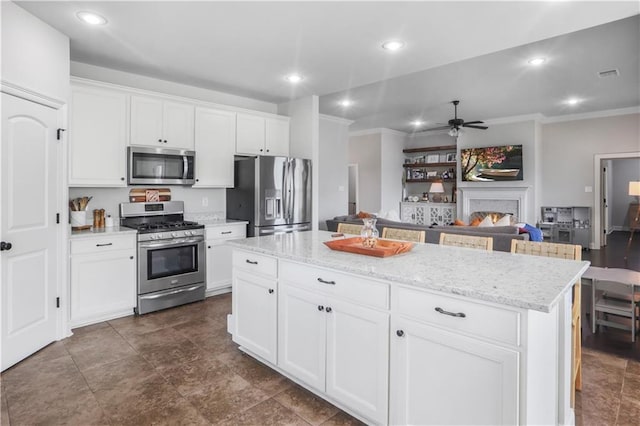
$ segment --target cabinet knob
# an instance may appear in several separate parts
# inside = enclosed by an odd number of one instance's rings
[[[268,150],[267,148],[266,152],[270,152],[269,148]]]
[[[126,179],[123,177],[121,177],[120,180],[123,181]]]
[[[211,246],[209,245],[206,247],[209,249],[211,249]]]
[[[165,145],[167,142],[167,140],[164,140]]]
[[[332,312],[332,308],[330,307],[326,307],[326,311],[327,313],[331,313]]]
[[[162,139],[158,139],[158,142],[161,143],[162,143]]]
[[[12,246],[12,243],[8,242],[6,242],[2,241],[1,243],[0,241],[0,251],[11,250]]]
[[[258,150],[261,152],[263,152],[263,149]]]
[[[404,331],[402,330],[397,330],[396,333],[398,337],[403,337],[404,335]]]
[[[199,179],[194,180],[197,182],[199,182]]]
[[[319,311],[323,311],[324,310],[324,306],[320,305],[317,306],[319,307],[317,307]]]
[[[134,256],[131,256],[129,257],[131,261],[132,260],[134,259]]]
[[[268,289],[268,293],[271,294],[275,293],[274,292],[274,289]]]

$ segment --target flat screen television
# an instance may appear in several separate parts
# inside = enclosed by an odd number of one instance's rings
[[[477,148],[461,149],[461,167],[462,181],[486,182],[497,181],[512,181],[523,180],[523,172],[522,145],[506,145],[502,146],[497,146]]]

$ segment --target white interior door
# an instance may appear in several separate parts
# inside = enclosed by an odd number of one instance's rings
[[[57,155],[58,145],[56,140],[57,110],[2,93],[2,144],[0,161],[1,167],[0,181],[1,185],[0,234],[3,245],[1,256],[1,286],[2,330],[1,367],[3,371],[56,339],[56,325],[57,267],[59,263],[57,245],[56,210],[58,189],[57,172]]]

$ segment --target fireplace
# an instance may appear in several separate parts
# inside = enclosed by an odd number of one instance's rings
[[[459,203],[461,206],[461,213],[464,221],[468,222],[470,214],[477,211],[493,211],[511,214],[521,222],[527,222],[531,220],[527,216],[528,209],[529,187],[481,187],[477,188],[471,187],[459,187]]]

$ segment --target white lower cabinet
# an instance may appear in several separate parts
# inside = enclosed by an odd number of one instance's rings
[[[136,238],[135,234],[121,236],[88,238],[71,241],[71,298],[70,323],[72,328],[132,314],[133,309],[136,305]]]
[[[233,341],[265,360],[273,364],[277,363],[277,293],[276,266],[275,259],[260,255],[235,250],[233,254],[233,293],[232,304],[234,323]]]
[[[392,322],[390,424],[448,425],[453,424],[470,424],[505,425],[518,424],[519,352],[444,330],[434,326],[403,318],[395,318]]]
[[[206,270],[206,278],[207,286],[206,291],[209,293],[216,293],[223,289],[231,287],[232,281],[232,249],[225,243],[230,240],[246,238],[246,224],[239,224],[235,225],[231,225],[211,227],[206,229],[206,245],[207,249]]]
[[[303,290],[304,280],[299,283],[280,282],[278,304],[278,366],[291,375],[377,424],[385,424],[387,420],[388,374],[388,346],[389,314],[342,300],[323,292],[323,284],[318,284],[320,292]],[[349,287],[348,279],[339,283]]]

